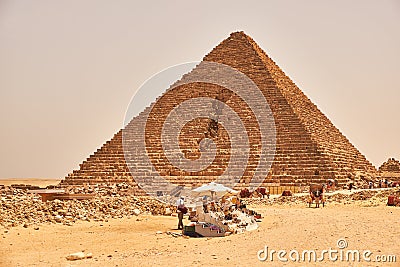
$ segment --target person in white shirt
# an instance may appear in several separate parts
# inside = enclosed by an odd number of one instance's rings
[[[183,229],[183,221],[184,209],[186,209],[184,205],[184,197],[182,196],[177,200],[176,205],[177,205],[178,219],[178,230]]]
[[[179,206],[180,205],[184,205],[184,197],[182,196],[177,200],[176,205],[178,208]]]

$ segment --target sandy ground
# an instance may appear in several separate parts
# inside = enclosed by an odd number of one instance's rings
[[[136,217],[111,220],[107,222],[79,222],[72,226],[54,225],[40,225],[40,229],[18,227],[7,230],[0,227],[0,266],[400,266],[400,246],[398,242],[400,235],[400,208],[383,206],[375,207],[360,207],[355,204],[349,205],[340,204],[318,209],[305,207],[307,205],[287,206],[274,206],[254,207],[265,216],[258,230],[221,238],[195,238],[173,237],[164,232],[171,231],[178,232],[175,228],[178,220],[174,217],[140,215]],[[337,240],[344,237],[348,244],[347,249],[372,250],[371,260],[377,255],[397,255],[397,263],[333,262],[325,255],[325,261],[318,263],[293,262],[281,263],[278,259],[261,261],[257,257],[257,252],[267,246],[271,250],[295,250],[299,251],[315,249],[319,256],[322,250],[337,249]],[[93,258],[68,262],[65,258],[68,254],[83,251],[93,253]],[[162,230],[163,234],[156,233]]]
[[[36,186],[45,187],[49,185],[54,185],[58,184],[61,180],[62,179],[44,178],[23,178],[25,179],[17,178],[10,178],[4,179],[6,178],[0,178],[0,185],[10,186],[12,184],[24,184]]]

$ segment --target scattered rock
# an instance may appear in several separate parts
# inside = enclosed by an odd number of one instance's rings
[[[182,233],[178,233],[167,231],[166,234],[169,235],[173,236],[174,237],[179,237],[184,235]]]
[[[74,193],[96,193],[95,197],[91,199],[79,200],[58,200],[58,199],[42,202],[41,197],[36,194],[30,194],[27,189],[8,187],[0,188],[0,226],[7,228],[11,227],[22,226],[26,228],[30,225],[37,225],[43,223],[60,223],[71,226],[78,221],[107,221],[112,218],[121,218],[133,216],[137,216],[141,214],[163,215],[167,213],[175,211],[175,207],[168,205],[150,197],[140,197],[128,194],[117,193],[122,190],[127,186],[109,185],[92,185],[88,188],[76,188],[72,189]]]
[[[58,215],[57,214],[54,218],[57,223],[61,223],[63,218],[62,216]]]
[[[165,210],[165,211],[164,215],[169,216],[173,213],[172,212],[171,209],[167,207]]]
[[[72,261],[77,260],[81,260],[87,258],[92,258],[92,254],[90,253],[86,254],[83,252],[76,252],[78,253],[73,253],[68,255],[66,258],[67,260]]]
[[[63,209],[59,209],[58,211],[57,209],[57,213],[61,215],[65,215],[67,212],[67,211]]]
[[[139,209],[134,209],[133,212],[134,215],[137,216],[141,214],[139,213],[141,213]]]

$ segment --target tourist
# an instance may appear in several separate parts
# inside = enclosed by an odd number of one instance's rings
[[[231,200],[232,206],[236,209],[240,208],[239,207],[240,202],[239,201],[238,197],[234,196],[231,198]]]
[[[213,212],[217,212],[217,208],[214,201],[213,200],[210,204],[209,210]]]
[[[229,212],[229,211],[232,204],[225,196],[221,199],[221,208],[225,215],[226,214]]]
[[[203,196],[202,201],[203,205],[203,209],[204,213],[208,213],[207,203],[208,204],[207,196]]]
[[[177,200],[176,204],[178,208],[180,205],[184,205],[184,197],[183,196],[179,196],[181,197]]]
[[[246,204],[241,200],[243,199],[238,200],[240,201],[239,204],[240,202],[239,207],[239,208],[243,213],[247,208]]]
[[[183,216],[187,211],[187,209],[184,204],[184,198],[182,195],[177,201],[176,206],[177,204],[178,221],[178,230],[183,229]]]

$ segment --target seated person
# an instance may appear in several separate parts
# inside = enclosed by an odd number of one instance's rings
[[[221,208],[225,215],[226,214],[228,213],[231,206],[232,205],[231,202],[224,197],[223,197],[221,201]]]
[[[209,211],[216,212],[217,210],[217,208],[214,201],[212,201],[209,206],[208,209]]]

